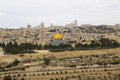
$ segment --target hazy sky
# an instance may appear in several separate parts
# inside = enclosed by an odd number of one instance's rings
[[[0,0],[0,27],[4,28],[6,27],[13,28],[17,28],[22,26],[26,27],[26,24],[30,24],[33,26],[40,24],[40,22],[45,22],[46,26],[50,25],[52,23],[58,25],[63,25],[68,23],[71,22],[76,19],[77,20],[79,25],[82,24],[116,24],[116,23],[120,24],[120,0]]]

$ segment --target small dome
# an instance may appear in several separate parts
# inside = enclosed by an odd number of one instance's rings
[[[58,35],[57,33],[54,37],[54,39],[62,39],[64,37],[62,35],[58,33]]]

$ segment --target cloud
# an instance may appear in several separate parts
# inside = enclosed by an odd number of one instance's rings
[[[44,21],[47,25],[47,26],[51,24],[49,23],[53,23],[59,25],[63,25],[70,22],[75,19],[77,19],[79,24],[89,23],[94,24],[111,24],[120,23],[120,0],[0,0],[0,22],[2,22],[0,25],[0,27],[5,26],[15,27],[20,26],[24,26],[28,23],[31,24],[35,25],[34,26],[39,24],[39,23]]]
[[[2,12],[0,12],[0,16],[6,15],[6,13]]]

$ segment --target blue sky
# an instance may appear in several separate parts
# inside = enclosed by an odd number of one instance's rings
[[[39,24],[41,23],[39,22],[45,22],[45,25],[48,26],[52,23],[56,25],[64,25],[68,23],[73,21],[74,20],[78,20],[78,24],[80,25],[81,24],[118,24],[116,23],[120,24],[120,0],[0,0],[0,27],[4,28],[6,27],[13,28],[26,27],[26,24],[32,24],[30,25],[35,26]]]

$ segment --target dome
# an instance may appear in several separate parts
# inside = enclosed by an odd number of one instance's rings
[[[57,33],[54,37],[54,39],[62,39],[64,37],[62,35],[58,33],[58,35]]]

